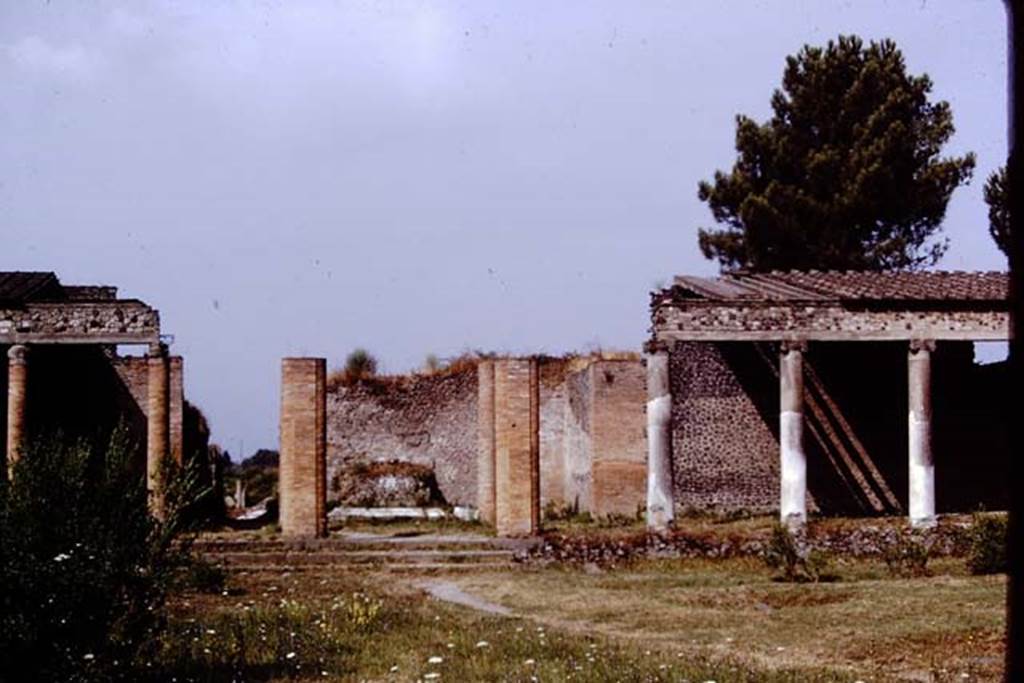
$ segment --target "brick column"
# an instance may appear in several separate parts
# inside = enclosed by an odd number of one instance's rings
[[[494,362],[495,428],[495,524],[499,536],[523,536],[538,533],[540,518],[539,491],[539,388],[537,363],[535,359],[505,359]]]
[[[477,474],[477,505],[481,519],[490,524],[495,524],[495,395],[494,391],[495,365],[494,360],[480,360],[477,367],[478,389],[477,417],[478,421]]]
[[[15,463],[20,457],[24,443],[26,426],[27,380],[28,369],[27,364],[28,348],[23,345],[16,345],[9,348],[8,353],[8,392],[7,415],[6,452],[7,469],[9,473]]]
[[[932,526],[935,522],[935,475],[931,441],[931,353],[935,347],[935,341],[911,341],[908,356],[909,430],[909,515],[912,526]]]
[[[647,472],[646,517],[648,529],[663,530],[669,527],[674,519],[674,507],[672,465],[672,400],[670,390],[669,353],[666,349],[657,349],[646,356],[647,390],[647,443],[648,449]]]
[[[169,370],[167,348],[164,344],[155,343],[150,346],[147,364],[148,383],[147,390],[147,485],[151,511],[158,516],[163,515],[162,483],[160,479],[162,465],[169,454],[170,443],[169,426]]]
[[[806,342],[784,342],[780,350],[780,472],[781,483],[780,506],[780,522],[789,527],[801,528],[806,521],[807,508],[806,504],[807,488],[806,477],[807,469],[806,458],[803,446],[803,354],[806,349]]]
[[[169,357],[169,451],[171,456],[178,465],[182,465],[184,461],[183,430],[184,397],[183,386],[183,359],[179,356]]]
[[[283,535],[297,537],[325,536],[327,532],[326,515],[326,360],[321,358],[284,358],[282,362],[279,483],[280,523]]]

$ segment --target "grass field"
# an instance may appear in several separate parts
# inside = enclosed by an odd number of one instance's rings
[[[441,576],[470,595],[512,610],[514,618],[496,616],[432,599],[419,587],[423,578],[411,573],[262,571],[229,575],[225,589],[214,593],[186,592],[174,598],[172,620],[152,664],[156,678],[184,680],[509,681],[939,681],[1000,680],[1002,670],[1005,584],[1004,576],[971,577],[961,559],[934,559],[929,563],[930,577],[893,578],[882,561],[832,561],[833,582],[784,584],[756,557],[723,560],[647,560],[615,569],[550,567],[509,571],[460,573]],[[430,526],[373,524],[360,529],[400,535],[437,530]],[[760,521],[737,521],[726,526],[760,531]]]

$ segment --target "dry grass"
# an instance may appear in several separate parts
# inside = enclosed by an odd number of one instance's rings
[[[906,679],[947,680],[999,680],[1002,671],[1005,577],[969,577],[961,560],[935,560],[935,577],[904,580],[889,579],[884,566],[876,562],[845,562],[837,566],[840,582],[825,584],[782,584],[756,559],[650,562],[627,570],[595,574],[568,570],[547,570],[535,573],[478,575],[457,579],[468,592],[545,623],[622,640],[645,642],[663,651],[683,650],[690,656],[737,659],[753,669],[791,668],[814,670],[832,666],[864,680]]]

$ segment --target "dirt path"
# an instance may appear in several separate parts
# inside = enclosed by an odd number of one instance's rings
[[[416,582],[416,586],[424,590],[436,599],[464,606],[491,614],[502,616],[513,616],[512,611],[502,606],[478,598],[465,592],[454,582],[440,579],[423,579]]]

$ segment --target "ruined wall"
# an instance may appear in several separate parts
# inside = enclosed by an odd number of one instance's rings
[[[447,503],[476,506],[477,446],[477,380],[475,368],[467,371],[444,375],[428,375],[378,380],[351,385],[329,387],[327,397],[327,466],[328,500],[337,500],[339,475],[345,467],[356,463],[400,460],[433,467],[437,481]]]
[[[540,428],[539,432],[540,506],[554,503],[559,506],[578,504],[580,509],[602,514],[622,511],[632,515],[643,498],[641,482],[645,459],[643,366],[639,361],[598,361],[587,358],[541,358],[538,363]],[[389,378],[347,386],[331,387],[328,392],[328,498],[336,500],[340,474],[354,463],[397,460],[432,466],[442,493],[449,504],[477,505],[478,379],[474,369],[457,373]],[[595,451],[591,427],[595,402],[592,377],[596,371],[602,379],[598,402],[608,426],[596,432],[598,447]],[[601,494],[610,501],[598,511],[591,494],[592,462],[597,456]]]

